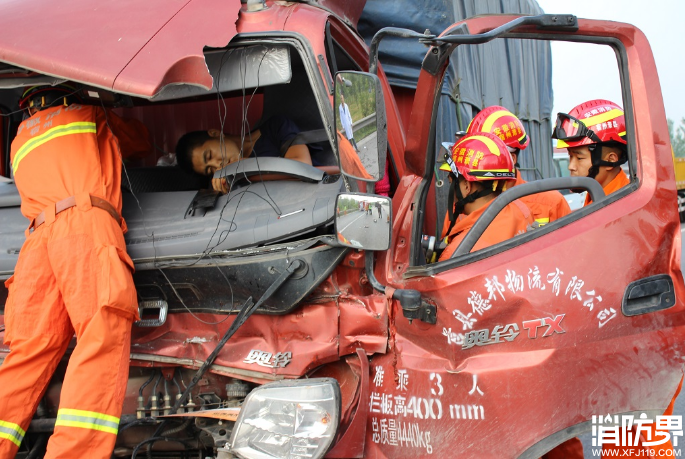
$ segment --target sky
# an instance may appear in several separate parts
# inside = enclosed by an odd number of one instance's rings
[[[536,0],[546,13],[564,13],[573,14],[580,18],[603,19],[628,23],[636,26],[645,34],[651,45],[658,72],[667,117],[679,123],[685,116],[685,25],[682,20],[685,16],[685,0],[575,0],[571,1],[549,0]],[[620,91],[616,86],[618,76],[614,54],[606,51],[596,55],[587,53],[587,47],[602,48],[592,45],[581,45],[557,42],[552,44],[554,101],[554,114],[560,111],[566,112],[579,103],[595,98],[603,98],[612,100],[622,105]],[[568,63],[587,61],[595,62],[612,61],[612,67],[605,70],[611,74],[608,78],[596,78],[596,74],[585,74],[585,81],[578,81],[582,77],[578,71],[558,71],[568,67]],[[574,88],[567,91],[562,88]]]

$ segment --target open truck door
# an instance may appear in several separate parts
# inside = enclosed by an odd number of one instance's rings
[[[415,176],[396,196],[393,245],[385,258],[379,256],[375,271],[388,297],[392,297],[390,353],[372,360],[374,383],[370,397],[369,448],[395,458],[434,455],[438,457],[538,457],[568,439],[590,430],[593,415],[646,413],[652,419],[665,411],[681,379],[684,327],[683,300],[685,292],[680,266],[680,234],[673,199],[675,184],[665,116],[654,64],[645,36],[634,26],[555,15],[523,18],[503,15],[474,18],[453,25],[437,38],[424,37],[431,45],[423,62],[412,110],[405,161]],[[592,179],[580,186],[591,191],[595,202],[561,219],[480,251],[470,252],[491,217],[484,214],[452,258],[428,265],[421,243],[423,234],[431,234],[435,218],[447,210],[434,208],[428,196],[436,192],[435,163],[440,144],[434,130],[443,75],[449,59],[457,59],[458,53],[499,44],[506,37],[508,46],[533,46],[541,40],[564,40],[601,45],[615,55],[627,124],[630,184],[606,197]],[[419,314],[410,314],[397,291],[419,292]],[[518,186],[498,197],[500,208],[515,197]],[[564,178],[550,188],[571,188]],[[460,438],[458,452],[454,448],[454,434]]]

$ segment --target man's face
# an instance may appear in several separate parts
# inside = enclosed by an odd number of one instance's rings
[[[510,152],[514,165],[518,164],[518,154],[519,150],[514,148],[515,152],[512,152],[510,148]]]
[[[569,160],[568,169],[571,177],[587,177],[589,170],[592,166],[592,161],[591,154],[587,146],[581,146],[579,147],[568,148]]]
[[[568,168],[571,176],[583,177],[587,177],[590,168],[592,165],[591,153],[586,145],[581,147],[568,148],[569,158],[569,163]],[[603,186],[607,185],[615,175],[616,167],[600,166],[596,175],[594,178]],[[610,149],[601,146],[602,150],[602,160],[610,162],[614,162],[618,161],[618,154]]]
[[[236,143],[229,139],[225,139],[221,142],[219,136],[214,136],[202,145],[192,150],[191,158],[194,171],[201,175],[211,176],[218,170],[240,159],[240,153]]]

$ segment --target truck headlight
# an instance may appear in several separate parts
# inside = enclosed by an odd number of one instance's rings
[[[246,397],[235,425],[229,443],[231,452],[241,458],[258,459],[285,458],[321,458],[326,453],[334,438],[340,419],[340,391],[337,381],[332,378],[317,378],[313,379],[280,381],[266,384],[255,389]]]

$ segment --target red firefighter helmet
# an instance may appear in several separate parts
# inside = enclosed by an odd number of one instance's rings
[[[625,145],[626,126],[623,108],[608,100],[596,99],[581,104],[573,108],[568,114],[558,113],[555,127],[553,131],[552,138],[558,139],[557,148],[568,148],[610,142],[617,142]]]
[[[480,132],[487,132],[492,133],[499,137],[505,144],[509,148],[521,150],[525,149],[529,143],[529,139],[521,122],[515,115],[505,108],[501,106],[490,106],[480,111],[472,120],[467,130],[467,134],[474,134]]]
[[[516,180],[516,173],[512,158],[504,142],[496,135],[489,132],[480,132],[473,134],[467,135],[461,139],[453,146],[450,153],[445,155],[446,162],[439,169],[451,172],[457,177],[461,175],[468,181],[505,180]]]

